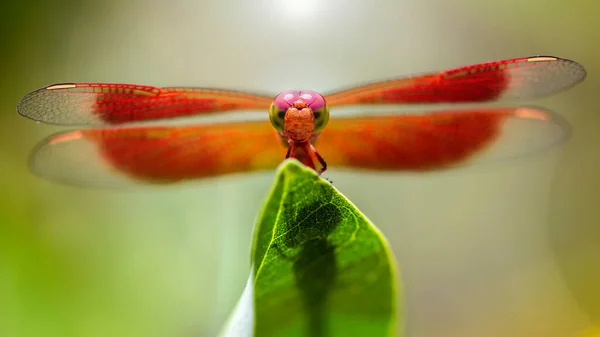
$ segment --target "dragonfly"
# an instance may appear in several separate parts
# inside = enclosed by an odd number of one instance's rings
[[[273,169],[286,158],[295,158],[321,175],[329,166],[359,170],[425,172],[531,154],[564,142],[570,134],[570,124],[560,115],[538,106],[483,104],[549,96],[571,88],[585,79],[586,71],[580,63],[563,58],[539,55],[469,65],[445,70],[368,82],[322,95],[312,90],[287,90],[274,94],[198,87],[158,87],[146,85],[108,83],[58,83],[41,88],[23,96],[16,108],[21,115],[39,122],[68,126],[79,125],[79,129],[61,132],[47,137],[31,152],[30,165],[33,172],[46,179],[77,185],[119,186],[128,182],[163,184]],[[263,120],[179,124],[159,123],[180,118],[215,116],[247,110],[264,111]],[[330,109],[345,107],[409,107],[429,104],[435,107],[421,111],[384,113],[368,112],[355,116],[330,116]],[[507,136],[514,144],[498,154],[485,157],[488,150],[504,143]],[[440,109],[444,104],[452,107]]]

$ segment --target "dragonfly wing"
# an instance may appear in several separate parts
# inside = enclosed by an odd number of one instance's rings
[[[126,84],[94,83],[64,83],[49,86],[39,89],[24,96],[18,104],[17,109],[20,114],[34,120],[53,124],[74,125],[99,125],[116,124],[221,112],[227,111],[255,109],[267,110],[273,98],[267,95],[216,89],[198,88],[162,88],[149,86]]]
[[[477,108],[468,110],[440,111],[434,113],[402,115],[332,119],[320,136],[316,145],[318,150],[330,166],[341,166],[366,169],[385,170],[424,171],[463,165],[477,164],[518,157],[538,152],[560,144],[566,140],[570,134],[569,123],[560,116],[545,109],[534,107],[505,107],[501,108]]]
[[[212,177],[230,173],[255,171],[274,168],[284,159],[286,149],[268,121],[251,123],[225,123],[205,125],[177,126],[151,126],[79,130],[57,134],[46,139],[33,151],[31,158],[31,168],[38,175],[48,179],[74,185],[113,187],[141,183],[170,183],[185,180]]]
[[[573,61],[556,57],[537,56],[533,57],[510,59],[460,67],[440,72],[403,77],[359,86],[338,91],[324,96],[329,106],[338,106],[358,104],[419,104],[484,102],[517,99],[535,98],[550,95],[567,89],[584,80],[586,73],[584,67]]]

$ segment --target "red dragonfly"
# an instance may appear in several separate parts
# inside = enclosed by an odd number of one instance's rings
[[[310,90],[289,90],[273,95],[207,88],[164,88],[142,85],[98,83],[67,83],[51,85],[32,92],[22,98],[17,107],[19,114],[37,121],[65,125],[88,125],[94,127],[51,135],[32,152],[31,169],[42,177],[78,185],[119,185],[125,182],[164,183],[275,168],[286,157],[293,157],[322,174],[328,165],[355,169],[425,171],[489,160],[533,153],[563,142],[569,134],[569,124],[560,116],[542,108],[521,106],[484,107],[476,106],[398,114],[383,113],[329,118],[329,109],[333,107],[495,102],[542,97],[570,88],[583,80],[587,73],[580,64],[570,60],[547,56],[534,56],[470,65],[438,72],[415,75],[373,82],[323,95]],[[181,125],[146,123],[188,116],[219,114],[241,110],[268,110],[270,121],[242,121]],[[517,144],[499,155],[486,157],[485,153],[511,136],[519,135]]]

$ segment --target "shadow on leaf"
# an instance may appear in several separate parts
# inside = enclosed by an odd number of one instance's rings
[[[328,237],[331,232],[341,221],[340,213],[337,207],[332,204],[323,205],[318,203],[313,203],[299,210],[297,218],[314,218],[315,221],[306,221],[309,227],[302,231],[303,235],[299,235],[294,231],[288,231],[282,239],[287,249],[301,248],[298,253],[291,256],[285,254],[285,250],[279,245],[275,246],[281,256],[293,263],[293,268],[296,284],[302,295],[304,309],[307,314],[307,336],[322,337],[328,336],[327,315],[327,309],[328,295],[335,284],[337,273],[335,246],[329,242]]]

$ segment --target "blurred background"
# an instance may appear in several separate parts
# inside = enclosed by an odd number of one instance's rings
[[[27,156],[38,141],[61,128],[39,124],[18,116],[14,106],[23,95],[42,86],[59,82],[84,81],[136,83],[163,86],[207,86],[275,92],[289,87],[326,91],[360,82],[487,61],[540,54],[572,58],[588,69],[587,81],[568,92],[535,102],[562,114],[573,124],[574,136],[563,148],[521,161],[426,175],[360,173],[330,170],[328,177],[387,235],[402,270],[408,336],[417,337],[524,336],[535,337],[600,336],[600,213],[600,109],[598,98],[600,63],[600,2],[588,0],[368,1],[315,0],[127,1],[10,1],[0,5],[1,49],[0,66],[0,337],[215,336],[242,292],[249,270],[249,250],[253,223],[273,180],[273,172],[233,176],[175,186],[126,191],[95,190],[64,186],[38,179],[27,170]]]

